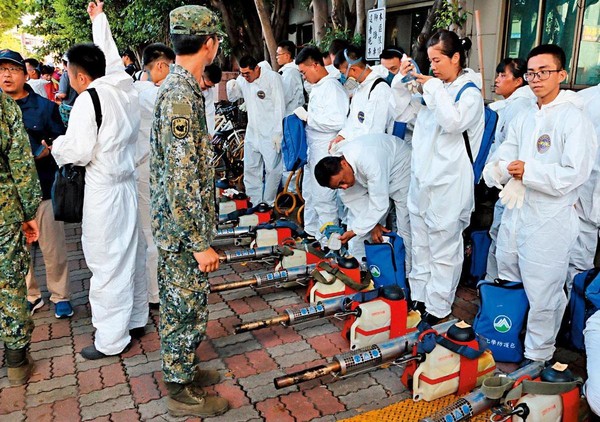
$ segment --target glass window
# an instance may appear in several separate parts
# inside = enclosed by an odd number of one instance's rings
[[[585,85],[596,85],[600,83],[600,2],[587,2],[592,4],[586,5],[584,16],[582,32],[579,55],[576,70],[576,84]]]
[[[543,24],[544,22],[541,44],[555,44],[561,46],[565,52],[566,56],[565,68],[569,73],[571,69],[571,61],[573,54],[573,50],[577,17],[577,0],[547,0],[544,11],[544,15]]]
[[[506,45],[506,56],[514,58],[520,58],[525,59],[528,53],[535,45],[538,28],[538,22],[539,0],[511,0],[508,21],[508,25]]]

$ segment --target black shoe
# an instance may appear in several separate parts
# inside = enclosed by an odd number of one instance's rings
[[[94,344],[86,347],[80,352],[82,357],[88,360],[96,360],[112,356],[117,356],[115,355],[107,355],[101,352],[96,349]],[[118,355],[122,353],[126,353],[131,347],[131,343],[129,343]]]
[[[542,361],[537,361],[527,358],[526,358],[521,361],[518,368],[523,368],[535,362],[540,362]],[[544,366],[547,366],[549,362],[550,361],[544,361]]]
[[[439,323],[443,318],[440,318],[433,315],[426,311],[421,315],[421,320],[426,322],[431,326],[433,326]]]
[[[160,304],[157,302],[149,302],[149,309],[152,310],[159,310],[160,308]]]
[[[425,306],[424,302],[418,301],[414,300],[416,301],[412,301],[411,306],[410,308],[423,314],[425,313]]]
[[[145,327],[137,327],[139,328],[130,329],[129,331],[129,335],[134,339],[139,339],[145,335]]]

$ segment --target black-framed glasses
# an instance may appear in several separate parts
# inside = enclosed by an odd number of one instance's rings
[[[11,74],[16,74],[22,72],[23,72],[23,68],[19,67],[0,67],[0,74],[3,74],[8,71]]]
[[[525,72],[524,77],[525,81],[529,82],[533,82],[534,81],[536,77],[541,81],[543,81],[549,79],[551,73],[560,72],[562,71],[562,69],[558,69],[556,70],[543,70],[536,72]]]

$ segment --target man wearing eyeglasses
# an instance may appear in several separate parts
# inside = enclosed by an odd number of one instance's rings
[[[560,90],[560,85],[567,77],[564,52],[559,46],[546,44],[536,47],[529,54],[525,78],[537,98],[537,103],[511,121],[506,139],[491,158],[483,173],[488,186],[504,186],[500,195],[507,208],[503,214],[497,240],[497,254],[499,277],[507,280],[522,281],[530,304],[525,341],[525,364],[531,361],[549,361],[555,350],[555,342],[567,301],[564,289],[571,251],[579,232],[578,216],[575,207],[578,197],[578,188],[589,178],[596,155],[597,143],[593,125],[583,112],[583,101],[575,92]]]
[[[330,147],[337,143],[344,141],[350,141],[354,138],[366,134],[386,133],[387,128],[393,124],[390,102],[392,95],[391,88],[380,75],[372,71],[364,58],[364,50],[349,45],[347,48],[338,52],[334,61],[334,65],[342,74],[342,83],[347,92],[352,98],[350,109],[345,125],[331,142]]]
[[[3,49],[0,53],[0,88],[17,103],[22,113],[22,119],[28,134],[31,148],[34,156],[37,172],[42,189],[42,201],[36,213],[36,221],[40,229],[39,245],[42,252],[46,269],[46,285],[51,294],[50,299],[55,305],[55,317],[60,318],[68,318],[74,314],[70,302],[66,241],[63,222],[55,221],[51,198],[51,190],[58,167],[50,152],[52,140],[65,133],[65,128],[61,120],[56,104],[38,95],[26,82],[26,63],[18,52]],[[34,271],[32,261],[27,276],[27,297],[31,314],[45,305]]]
[[[283,171],[281,148],[283,129],[282,123],[285,110],[285,103],[281,76],[267,67],[259,65],[256,59],[246,55],[239,60],[240,76],[227,82],[227,95],[230,102],[243,98],[247,107],[248,119],[244,145],[244,182],[246,193],[254,204],[264,202],[273,206]]]

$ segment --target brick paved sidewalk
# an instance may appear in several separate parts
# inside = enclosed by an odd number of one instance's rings
[[[289,290],[268,289],[259,292],[246,288],[220,294],[213,293],[209,297],[210,320],[208,324],[208,338],[198,350],[198,355],[207,367],[220,370],[223,381],[210,389],[230,400],[232,409],[220,418],[206,419],[210,421],[334,421],[394,403],[409,396],[399,381],[401,370],[392,366],[334,382],[329,379],[313,381],[281,390],[274,389],[273,379],[281,375],[324,363],[327,358],[348,349],[347,342],[340,337],[340,321],[324,320],[292,328],[276,327],[233,336],[233,325],[272,316],[288,306],[303,303],[303,289]],[[166,394],[161,380],[159,342],[157,331],[158,313],[153,310],[146,328],[147,334],[140,340],[134,340],[132,349],[122,356],[86,362],[79,354],[83,347],[91,344],[93,331],[87,294],[90,274],[81,251],[80,230],[76,225],[67,225],[67,234],[72,302],[76,314],[69,320],[56,320],[53,305],[49,306],[48,292],[44,291],[45,306],[34,315],[35,324],[31,352],[36,365],[34,374],[27,386],[9,387],[5,367],[0,368],[0,421],[77,421],[84,420],[107,421],[170,421],[187,419],[169,417],[163,398]],[[257,264],[243,265],[226,265],[210,279],[212,283],[239,280],[257,270],[268,270],[265,266]],[[478,300],[473,291],[460,288],[454,310],[455,317],[471,320],[477,309]],[[584,361],[581,356],[561,350],[562,361],[575,362],[576,371],[582,373]],[[36,275],[43,284],[45,275],[41,253],[36,248]],[[0,353],[3,362],[3,346]]]

